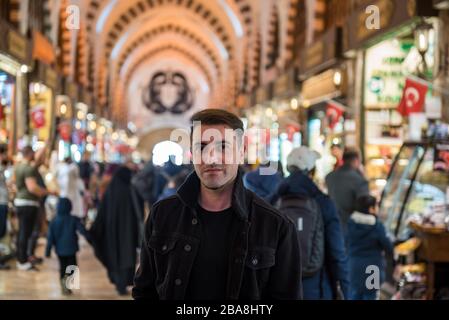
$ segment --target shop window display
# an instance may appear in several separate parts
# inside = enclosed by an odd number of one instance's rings
[[[8,144],[9,142],[13,124],[12,117],[12,112],[13,108],[15,84],[14,78],[6,72],[0,71],[0,144]]]
[[[407,125],[408,121],[396,109],[401,100],[406,77],[418,73],[421,62],[421,56],[415,45],[415,40],[412,32],[406,28],[395,37],[385,40],[366,50],[365,67],[364,104],[365,114],[365,150],[366,174],[369,179],[371,188],[375,193],[379,193],[385,185],[387,176],[395,156],[398,152],[403,142],[408,139]],[[436,37],[433,31],[429,35],[429,47],[425,55],[427,66],[424,76],[431,79],[435,60]],[[432,92],[428,91],[428,98],[432,97]]]

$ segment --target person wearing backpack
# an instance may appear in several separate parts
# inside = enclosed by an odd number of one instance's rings
[[[279,186],[277,194],[277,205],[280,210],[292,219],[297,228],[300,244],[303,267],[302,279],[303,283],[303,299],[313,300],[324,299],[349,299],[349,285],[348,262],[344,244],[344,239],[339,218],[336,207],[330,198],[322,192],[312,180],[315,172],[315,162],[321,157],[318,153],[306,147],[300,147],[292,150],[287,159],[287,168],[290,174]]]

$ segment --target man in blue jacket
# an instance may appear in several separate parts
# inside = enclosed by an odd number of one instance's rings
[[[324,263],[322,269],[311,277],[303,278],[303,295],[304,299],[314,300],[321,299],[334,299],[341,298],[348,299],[349,295],[349,284],[348,263],[339,216],[335,205],[331,199],[321,191],[312,180],[315,172],[315,162],[321,157],[318,153],[306,147],[300,147],[292,150],[287,159],[287,167],[291,175],[280,184],[277,195],[279,197],[290,194],[294,194],[314,199],[319,206],[322,215],[324,226]]]

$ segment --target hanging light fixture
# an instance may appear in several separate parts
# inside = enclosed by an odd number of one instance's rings
[[[425,56],[429,49],[430,39],[430,32],[434,27],[423,19],[422,19],[420,23],[416,26],[414,34],[415,38],[415,45],[422,59],[420,66],[419,65],[420,70],[419,72],[421,76],[425,76],[425,73],[427,69],[427,64]]]

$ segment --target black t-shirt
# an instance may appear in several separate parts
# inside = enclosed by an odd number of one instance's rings
[[[186,299],[193,300],[225,300],[227,278],[228,274],[229,254],[231,243],[231,235],[232,223],[234,215],[232,208],[227,209],[219,212],[209,212],[198,205],[198,217],[201,223],[202,233],[199,249],[193,265],[186,293]]]

